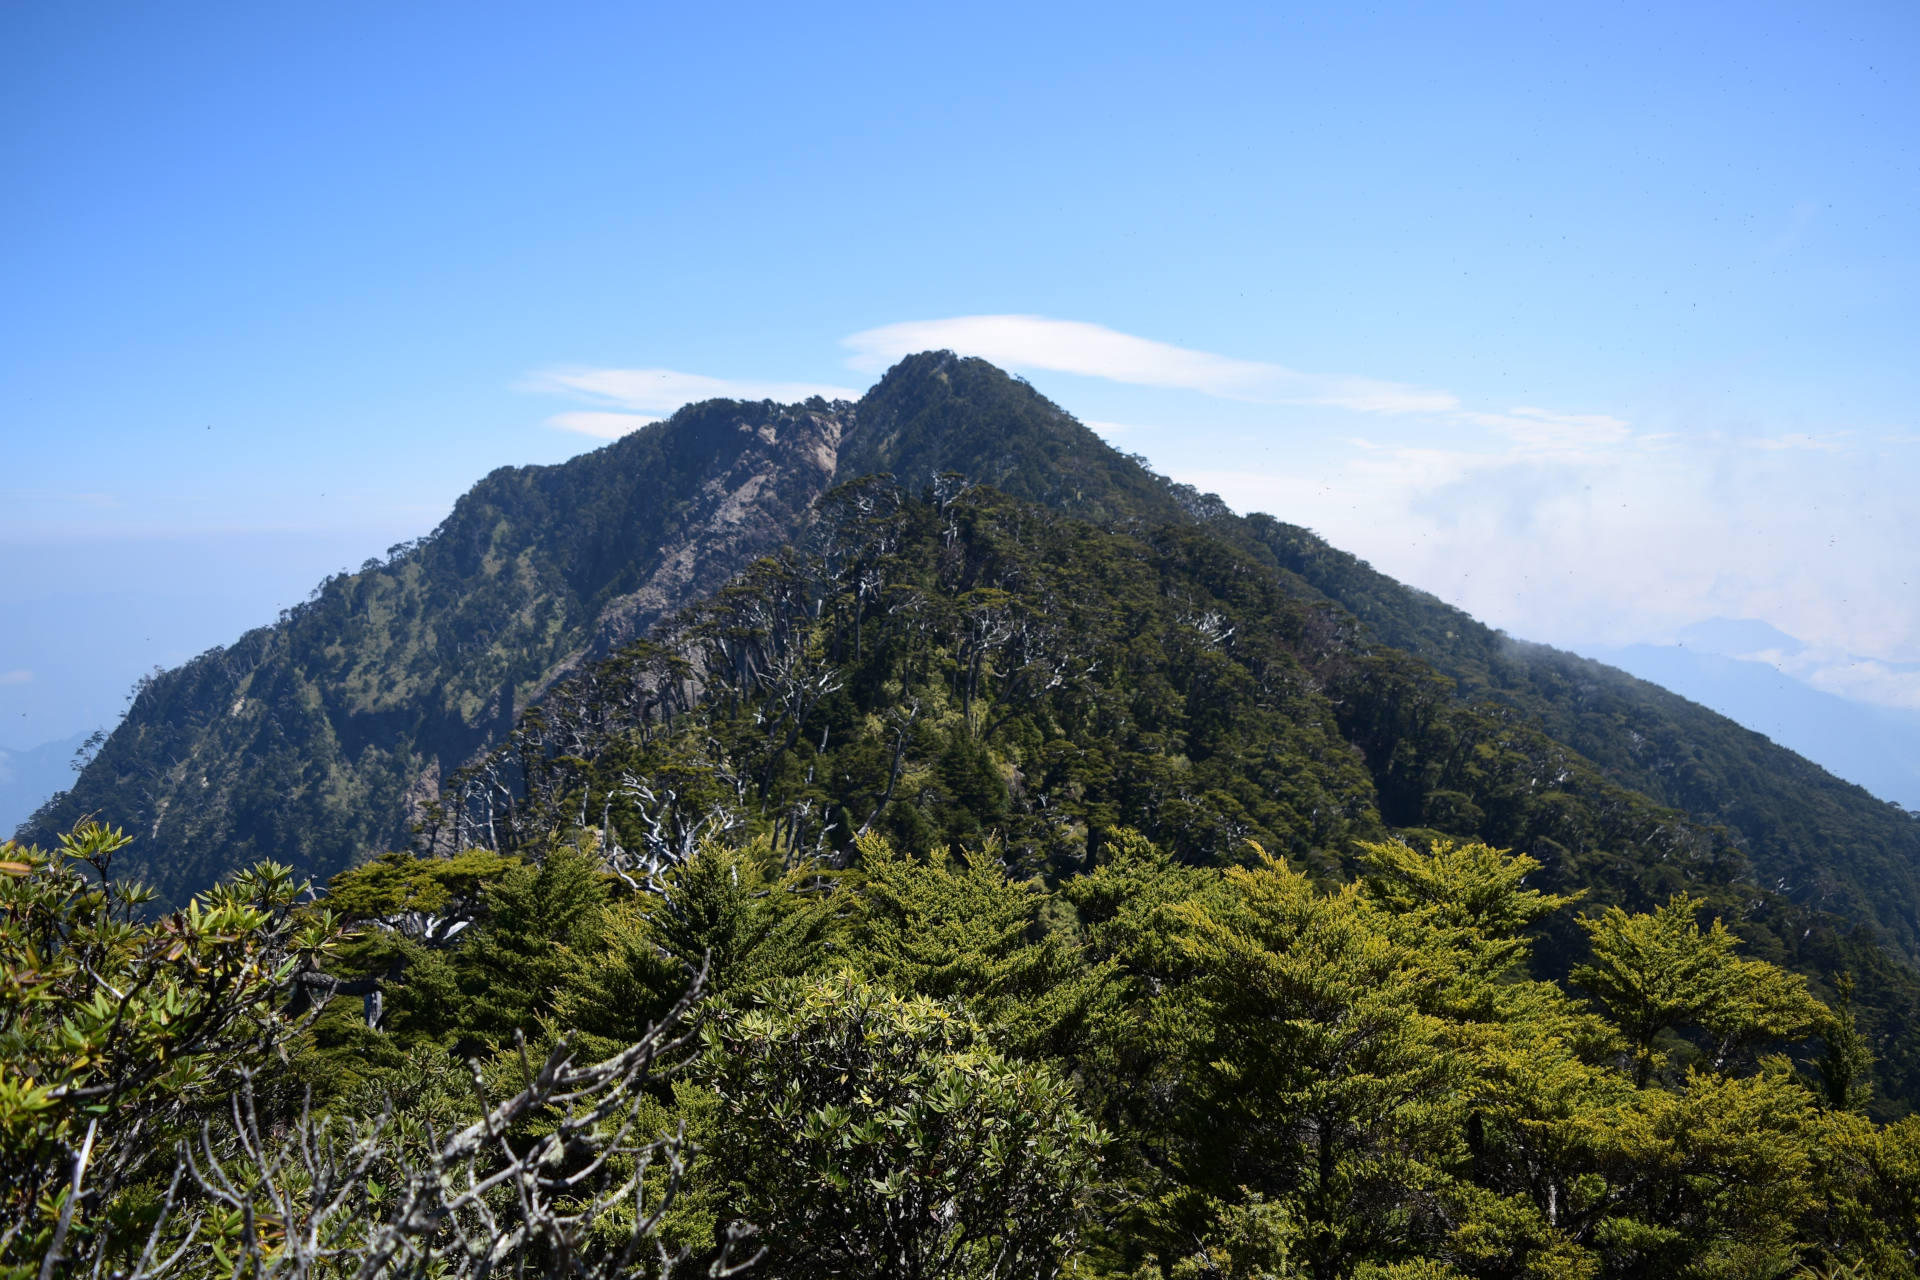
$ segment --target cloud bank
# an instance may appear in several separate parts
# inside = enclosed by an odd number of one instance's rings
[[[1521,419],[1482,438],[1436,446],[1408,441],[1349,439],[1321,452],[1312,465],[1169,468],[1178,478],[1218,493],[1238,510],[1264,510],[1314,530],[1401,581],[1419,586],[1516,635],[1572,648],[1663,641],[1690,623],[1717,616],[1761,619],[1807,643],[1801,653],[1758,655],[1819,689],[1878,705],[1920,708],[1920,553],[1897,527],[1913,462],[1876,450],[1805,454],[1726,439],[1620,434],[1610,424],[1536,427],[1532,418]]]
[[[1049,371],[1106,379],[1130,385],[1192,391],[1215,397],[1259,403],[1328,405],[1366,413],[1438,412],[1454,408],[1458,402],[1450,393],[1366,378],[1302,373],[1278,364],[1238,359],[1128,334],[1096,324],[1031,315],[973,315],[893,324],[859,332],[841,341],[851,352],[849,367],[876,373],[908,353],[943,348],[1015,369]]]

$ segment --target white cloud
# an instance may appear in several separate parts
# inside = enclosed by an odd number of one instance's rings
[[[518,390],[564,394],[614,408],[667,414],[689,403],[719,398],[749,401],[772,400],[787,403],[802,401],[817,395],[829,399],[857,399],[862,393],[854,389],[823,384],[725,379],[667,369],[567,368],[538,372],[520,383]]]
[[[1502,414],[1461,410],[1453,416],[1462,421],[1498,430],[1524,447],[1547,453],[1608,447],[1625,443],[1632,434],[1630,424],[1619,418],[1602,414],[1572,414],[1519,405]]]
[[[1394,414],[1438,413],[1456,408],[1460,402],[1452,393],[1404,384],[1356,377],[1338,377],[1315,379],[1313,375],[1298,375],[1309,388],[1317,381],[1320,386],[1296,397],[1281,397],[1282,401],[1343,408],[1359,412]]]
[[[1818,688],[1877,705],[1920,707],[1920,548],[1901,528],[1910,475],[1861,452],[1733,449],[1725,439],[1641,435],[1612,417],[1515,410],[1502,414],[1460,413],[1443,444],[1431,439],[1323,441],[1315,452],[1290,455],[1284,470],[1264,466],[1169,468],[1177,478],[1217,492],[1237,510],[1264,510],[1315,531],[1403,582],[1417,585],[1516,635],[1571,647],[1642,642],[1710,617],[1757,618],[1808,642],[1808,652],[1779,665]]]
[[[887,325],[853,334],[842,342],[854,352],[849,367],[875,373],[905,355],[929,349],[948,349],[1012,368],[1045,370],[1101,378],[1131,385],[1195,391],[1215,397],[1252,402],[1328,405],[1369,413],[1421,413],[1449,411],[1459,403],[1451,393],[1364,378],[1307,374],[1273,363],[1238,359],[1128,334],[1096,324],[1031,315],[973,315]]]
[[[1042,369],[1098,377],[1136,385],[1178,388],[1237,398],[1272,382],[1297,376],[1277,365],[1239,360],[1126,334],[1095,324],[1028,315],[979,315],[893,324],[857,333],[842,341],[856,352],[851,366],[875,373],[905,355],[931,349],[949,349],[1004,365]]]
[[[22,668],[16,668],[0,674],[0,686],[19,686],[32,683],[35,677],[33,671]]]
[[[1789,653],[1771,652],[1755,656],[1823,691],[1856,701],[1920,711],[1920,663],[1896,663],[1823,649]]]
[[[606,439],[616,439],[642,427],[660,421],[657,417],[626,413],[599,411],[570,411],[549,416],[543,424],[551,428]]]

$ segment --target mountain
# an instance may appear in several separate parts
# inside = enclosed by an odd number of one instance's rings
[[[644,633],[656,619],[719,586],[741,566],[785,540],[833,477],[838,443],[851,420],[850,406],[821,403],[790,407],[714,402],[558,467],[502,468],[478,482],[432,535],[354,573],[333,576],[278,620],[142,684],[126,716],[70,790],[37,813],[22,833],[43,843],[82,814],[97,813],[138,837],[130,867],[176,901],[229,868],[269,856],[324,877],[387,847],[404,847],[417,803],[437,794],[439,776],[499,739],[546,684],[573,665]]]
[[[1516,641],[1425,593],[1406,587],[1301,530],[1256,515],[1248,521],[1281,565],[1355,614],[1381,641],[1426,661],[1455,681],[1460,697],[1493,699],[1528,717],[1622,785],[1708,824],[1726,827],[1750,859],[1760,883],[1810,907],[1872,925],[1910,962],[1920,955],[1920,819],[1705,707],[1610,666],[1545,646]]]
[[[1737,655],[1777,646],[1750,645],[1729,654],[1684,643],[1668,645],[1641,644],[1590,650],[1591,656],[1680,694],[1745,725],[1879,797],[1911,811],[1920,811],[1920,712],[1871,706],[1816,689],[1766,661]]]
[[[1686,891],[1736,925],[1752,953],[1824,980],[1843,969],[1860,973],[1865,1022],[1882,1047],[1882,1085],[1897,1099],[1920,1092],[1920,987],[1911,968],[1888,960],[1858,915],[1823,909],[1769,879],[1736,832],[1625,785],[1547,728],[1540,696],[1512,679],[1467,688],[1412,655],[1383,645],[1339,603],[1219,535],[1245,529],[1174,523],[1110,530],[980,486],[940,483],[920,493],[872,478],[829,491],[803,544],[766,560],[606,661],[557,684],[486,759],[456,775],[430,830],[439,846],[537,854],[585,826],[626,870],[676,860],[697,832],[768,841],[787,858],[840,855],[855,832],[875,831],[916,856],[989,844],[1017,871],[1060,883],[1096,865],[1101,847],[1133,830],[1192,866],[1241,862],[1256,844],[1333,883],[1350,878],[1359,841],[1450,837],[1527,850],[1542,863],[1542,887],[1645,912]],[[1550,928],[1538,952],[1545,973],[1564,979],[1585,945],[1570,919]],[[1580,676],[1579,659],[1540,650],[1524,657]],[[1857,869],[1841,854],[1831,874],[1850,887]]]
[[[1164,480],[1110,447],[1028,386],[981,361],[932,352],[903,360],[857,403],[704,403],[561,466],[503,469],[480,482],[428,539],[322,584],[310,601],[233,644],[151,680],[70,792],[40,810],[22,834],[43,843],[80,815],[94,811],[138,836],[136,869],[175,900],[227,869],[269,855],[322,878],[410,837],[452,774],[504,743],[558,681],[595,678],[601,664],[773,551],[809,540],[819,498],[862,475],[892,473],[911,498],[945,472],[1074,521],[1075,538],[1116,537],[1098,556],[1123,559],[1189,537],[1193,556],[1225,558],[1276,601],[1229,625],[1326,634],[1323,649],[1289,651],[1306,723],[1336,724],[1335,740],[1310,748],[1275,726],[1274,749],[1292,772],[1246,762],[1214,780],[1246,811],[1215,830],[1251,830],[1309,860],[1336,866],[1344,831],[1443,831],[1516,843],[1587,884],[1651,896],[1664,886],[1702,885],[1766,923],[1770,945],[1808,971],[1879,964],[1881,1004],[1903,1001],[1920,946],[1920,821],[1706,708],[1598,662],[1513,640],[1272,516],[1236,517],[1217,500]],[[1292,818],[1268,816],[1257,796],[1291,789],[1346,799],[1288,802]],[[989,755],[951,767],[983,777],[1025,767]],[[1154,659],[1130,671],[1143,689],[1167,682]],[[1349,825],[1317,826],[1329,812],[1350,813]]]
[[[441,813],[449,846],[523,850],[587,824],[624,849],[667,848],[663,833],[719,825],[769,837],[790,855],[836,853],[854,830],[880,830],[899,848],[926,856],[992,839],[1012,865],[1053,879],[1093,865],[1104,842],[1132,829],[1191,865],[1242,860],[1251,841],[1334,880],[1345,878],[1354,842],[1416,832],[1473,838],[1536,850],[1553,885],[1644,908],[1679,886],[1723,895],[1751,871],[1731,835],[1635,793],[1497,702],[1459,700],[1429,666],[1377,645],[1345,612],[1204,529],[1177,523],[1116,532],[977,485],[934,486],[920,495],[890,480],[868,479],[829,492],[805,544],[768,559],[604,662],[559,683],[481,763],[456,775]],[[1763,915],[1740,888],[1726,902],[1749,920]],[[1801,918],[1783,898],[1762,892],[1767,909]]]
[[[70,782],[75,752],[80,750],[89,735],[79,734],[72,737],[42,744],[25,750],[15,751],[0,748],[0,831],[12,830],[24,821],[42,804]]]

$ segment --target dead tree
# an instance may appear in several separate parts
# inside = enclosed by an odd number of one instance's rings
[[[387,1106],[369,1117],[315,1116],[309,1106],[281,1133],[261,1125],[249,1078],[233,1095],[228,1114],[183,1145],[156,1220],[132,1265],[102,1271],[100,1259],[72,1258],[68,1273],[150,1280],[219,1274],[263,1280],[350,1276],[357,1280],[486,1280],[495,1275],[571,1280],[684,1275],[694,1261],[687,1250],[670,1252],[660,1238],[660,1224],[685,1178],[689,1149],[683,1133],[651,1133],[641,1128],[643,1086],[691,1044],[686,1014],[704,991],[705,967],[668,1015],[633,1046],[602,1062],[580,1067],[563,1039],[535,1070],[519,1040],[525,1086],[505,1099],[489,1101],[477,1064],[471,1065],[478,1117],[444,1139]],[[736,1276],[759,1258],[746,1231],[733,1231],[704,1262],[706,1276]]]

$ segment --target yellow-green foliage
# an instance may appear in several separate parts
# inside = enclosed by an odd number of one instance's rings
[[[992,844],[968,854],[922,861],[898,855],[883,837],[868,834],[859,841],[860,866],[847,901],[847,952],[863,973],[896,989],[963,1002],[979,1015],[1001,1044],[1030,1057],[1059,1054],[1078,1037],[1091,1002],[1110,973],[1110,966],[1086,963],[1072,933],[1046,927],[1045,911],[1049,895],[1039,879],[1013,879]]]
[[[343,935],[330,911],[295,912],[302,890],[286,867],[263,862],[157,919],[140,914],[151,894],[111,878],[112,857],[130,842],[121,831],[86,823],[67,835],[52,853],[8,842],[0,846],[0,1275],[32,1274],[48,1253],[69,1256],[97,1245],[109,1257],[134,1248],[135,1233],[154,1199],[152,1182],[172,1169],[174,1143],[190,1135],[199,1117],[224,1107],[242,1072],[265,1069],[304,1021],[294,981],[334,954]]]
[[[468,1055],[489,1092],[518,1087],[527,1059],[563,1039],[596,1057],[637,1038],[704,968],[704,1043],[635,1115],[651,1131],[685,1131],[697,1150],[662,1236],[711,1261],[729,1223],[756,1222],[781,1274],[1035,1275],[1059,1263],[1114,1280],[1500,1278],[1913,1276],[1920,1243],[1920,1120],[1877,1126],[1830,1085],[1817,1038],[1846,1021],[1683,897],[1645,914],[1604,909],[1579,921],[1592,945],[1575,984],[1533,977],[1532,941],[1574,904],[1529,886],[1537,864],[1473,842],[1359,844],[1360,880],[1332,886],[1253,845],[1239,866],[1185,866],[1139,835],[1121,830],[1092,869],[1054,884],[1010,870],[990,843],[940,858],[909,857],[869,832],[845,871],[785,860],[770,838],[709,843],[643,880],[606,873],[597,834],[549,842],[537,857],[386,858],[337,881],[327,907],[296,910],[284,874],[268,869],[164,921],[144,924],[51,856],[14,849],[0,868],[8,1003],[0,1119],[15,1202],[31,1226],[14,1251],[44,1248],[61,1215],[60,1178],[86,1125],[127,1142],[121,1110],[163,1130],[218,1102],[243,1064],[266,1095],[333,1079],[326,1106],[364,1119],[390,1095],[404,1123],[441,1130],[459,1119]],[[298,967],[386,993],[385,1020],[367,1027],[358,1001],[339,1001],[280,1067],[259,1038],[284,1023]],[[75,1218],[77,1232],[127,1231],[150,1202],[157,1163]],[[232,974],[227,1039],[177,1041],[214,974]],[[420,941],[392,923],[441,912],[471,920],[451,941]],[[106,857],[117,838],[90,828],[71,838],[64,863]],[[148,974],[124,1029],[100,993]],[[115,1079],[115,1109],[89,1112],[78,1081]],[[552,1121],[529,1115],[516,1132],[531,1140]]]
[[[1070,1100],[1067,1083],[1051,1069],[1007,1058],[989,1047],[972,1018],[925,996],[898,996],[843,974],[772,984],[750,1007],[724,1012],[708,1023],[698,1074],[719,1100],[707,1142],[714,1180],[726,1189],[729,1212],[762,1228],[773,1273],[797,1279],[854,1275],[981,1277],[1047,1275],[1070,1253],[1083,1219],[1103,1137]]]
[[[1636,1081],[1644,1084],[1665,1058],[1656,1049],[1662,1037],[1687,1027],[1706,1032],[1713,1066],[1721,1067],[1746,1045],[1800,1039],[1818,1027],[1827,1011],[1807,993],[1804,979],[1766,963],[1734,955],[1738,940],[1717,918],[1704,930],[1696,921],[1701,904],[1683,893],[1650,914],[1630,915],[1616,907],[1584,922],[1594,960],[1573,970],[1573,981],[1590,992],[1628,1039],[1634,1051]]]

